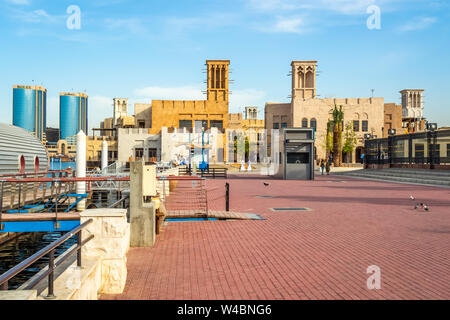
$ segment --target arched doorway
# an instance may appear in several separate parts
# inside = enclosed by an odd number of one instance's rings
[[[25,157],[22,154],[19,159],[19,171],[20,169],[19,173],[21,174],[24,174],[25,173],[26,165]]]
[[[353,152],[349,152],[349,153],[342,152],[342,155],[343,163],[352,163],[353,159],[352,160]]]
[[[39,156],[38,158],[36,155],[34,165],[35,173],[38,173],[40,168],[39,160]]]
[[[357,147],[355,153],[356,151],[355,161],[358,163],[362,162],[361,161],[361,157],[364,152],[364,148],[362,147]]]

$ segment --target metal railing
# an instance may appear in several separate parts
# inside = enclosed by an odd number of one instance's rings
[[[8,282],[13,278],[39,260],[48,254],[49,258],[48,270],[44,272],[29,283],[26,289],[29,290],[35,287],[46,277],[48,277],[48,293],[47,298],[51,299],[55,298],[54,289],[55,269],[59,266],[75,253],[77,253],[77,266],[82,268],[82,263],[81,248],[87,243],[93,239],[95,235],[92,235],[83,241],[82,240],[82,230],[94,221],[91,219],[79,226],[53,242],[35,254],[0,276],[0,290],[8,290]],[[56,249],[74,236],[77,236],[77,245],[63,256],[59,261],[55,262],[55,251]]]
[[[227,174],[228,170],[227,168],[210,168],[206,169],[197,169],[196,171],[196,175],[206,178],[214,178],[212,179],[221,178],[227,178]],[[180,175],[186,175],[190,176],[194,175],[194,171],[190,168],[188,167],[184,167],[186,168],[180,168],[179,171]]]
[[[369,165],[426,165],[432,168],[438,165],[450,165],[450,130],[432,131],[422,132],[406,135],[391,136],[387,138],[366,140],[365,145],[365,163]]]

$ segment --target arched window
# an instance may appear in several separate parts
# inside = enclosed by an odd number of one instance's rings
[[[19,172],[20,174],[24,174],[25,173],[26,165],[25,157],[22,154],[19,158]]]
[[[304,118],[302,121],[302,128],[308,128],[308,119]]]
[[[312,118],[310,122],[310,127],[313,128],[317,129],[317,120],[314,118]]]
[[[309,88],[314,88],[314,76],[312,71],[308,71],[306,74],[306,79],[305,77],[306,86],[304,87]]]
[[[304,73],[301,71],[299,71],[298,76],[298,88],[304,88]]]
[[[39,160],[39,156],[38,158],[36,155],[34,163],[35,173],[38,173],[40,168]]]

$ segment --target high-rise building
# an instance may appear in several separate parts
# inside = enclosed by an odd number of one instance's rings
[[[43,141],[45,137],[46,127],[47,89],[39,86],[29,86],[15,85],[13,88],[13,125],[24,129],[34,134],[39,140]]]
[[[82,130],[88,136],[88,96],[83,93],[60,93],[60,140],[66,140],[75,137],[78,132]]]

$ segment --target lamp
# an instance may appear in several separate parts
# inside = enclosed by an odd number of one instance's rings
[[[430,131],[436,131],[438,127],[437,124],[438,123],[427,123],[427,130]]]
[[[389,129],[388,133],[389,135],[390,136],[395,136],[396,134],[396,129]]]

